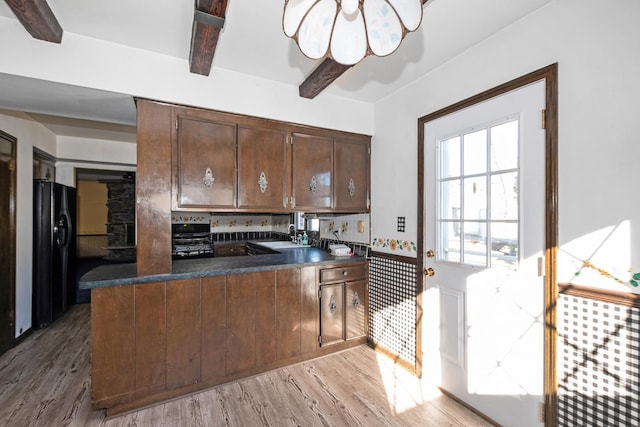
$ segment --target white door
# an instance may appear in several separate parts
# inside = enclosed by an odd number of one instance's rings
[[[545,107],[545,83],[542,81],[426,123],[424,130],[425,172],[425,237],[425,269],[433,268],[434,276],[425,278],[423,362],[425,376],[433,375],[441,387],[505,426],[540,426],[540,405],[543,400],[544,362],[543,322],[545,206],[545,133],[541,126],[542,111]]]

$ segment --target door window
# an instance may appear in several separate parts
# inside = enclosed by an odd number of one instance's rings
[[[519,147],[520,143],[519,118],[507,117],[495,122],[465,130],[437,141],[438,158],[437,177],[437,208],[436,212],[437,238],[436,250],[437,260],[479,267],[503,266],[513,268],[517,266],[519,242]]]

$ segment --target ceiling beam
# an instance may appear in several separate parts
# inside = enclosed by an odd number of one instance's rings
[[[208,76],[210,72],[214,55],[216,48],[220,31],[224,25],[224,21],[228,0],[196,0],[195,4],[194,19],[192,29],[192,34],[189,59],[190,67],[190,72]]]
[[[312,99],[316,96],[332,83],[345,72],[354,65],[343,65],[329,58],[325,58],[322,62],[305,80],[299,87],[299,95],[305,98]]]
[[[61,43],[63,30],[49,6],[45,0],[5,0],[6,4],[9,6],[20,22],[24,27],[34,38],[55,43]]]
[[[353,65],[346,65],[340,64],[330,58],[326,58],[305,80],[299,87],[299,93],[301,97],[312,99],[316,97],[320,93],[329,86]],[[423,6],[429,0],[422,0]]]

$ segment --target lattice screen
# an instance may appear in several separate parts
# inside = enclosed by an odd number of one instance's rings
[[[560,295],[558,305],[558,358],[559,410],[558,417],[560,426],[640,426],[640,309],[622,306],[574,296]]]
[[[415,367],[416,339],[416,331],[415,327],[416,315],[416,265],[380,257],[374,255],[370,262],[369,338],[373,343],[382,347]]]

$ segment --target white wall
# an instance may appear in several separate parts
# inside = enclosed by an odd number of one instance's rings
[[[33,187],[33,148],[36,147],[55,156],[56,152],[56,141],[55,136],[43,126],[35,122],[25,114],[0,109],[0,129],[18,139],[17,140],[17,185],[16,218],[16,318],[15,328],[16,338],[31,327],[32,281],[32,261]]]
[[[621,290],[637,290],[627,283],[632,274],[640,271],[640,204],[635,187],[639,180],[638,109],[636,105],[640,95],[640,27],[636,24],[640,11],[640,2],[633,0],[600,1],[594,0],[556,0],[508,27],[375,105],[375,129],[372,144],[372,238],[416,241],[417,235],[417,119],[470,96],[555,62],[559,62],[559,281],[595,285]],[[621,284],[590,267],[581,268],[584,259],[627,284]],[[396,216],[407,216],[407,230],[404,234],[396,232]],[[393,251],[388,247],[376,247],[381,251],[412,256],[416,253]]]
[[[299,97],[297,82],[283,84],[219,68],[213,67],[209,77],[189,73],[187,60],[132,48],[79,35],[65,31],[63,42],[57,45],[40,41],[24,35],[24,29],[16,20],[0,17],[0,40],[11,40],[11,43],[0,43],[0,73],[16,75],[127,94],[158,100],[322,127],[367,134],[371,134],[373,127],[373,105],[326,94],[311,100]]]

